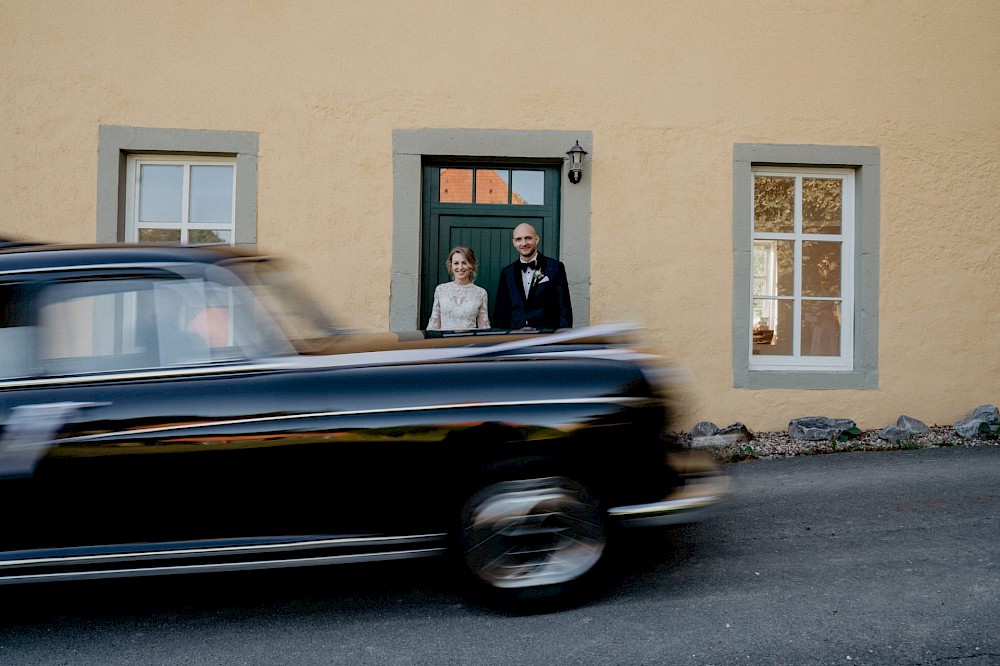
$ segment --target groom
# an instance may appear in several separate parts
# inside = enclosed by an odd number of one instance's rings
[[[503,268],[500,275],[493,320],[493,327],[516,329],[547,329],[572,327],[573,318],[565,266],[555,259],[545,257],[536,250],[540,239],[534,227],[525,223],[517,226],[513,232],[513,243],[519,254],[518,260]]]

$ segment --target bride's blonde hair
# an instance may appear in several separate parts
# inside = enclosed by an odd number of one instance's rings
[[[470,281],[474,281],[477,276],[477,262],[475,254],[473,250],[467,247],[461,246],[454,246],[447,256],[446,267],[449,276],[454,277],[451,265],[453,255],[459,253],[469,264],[471,268],[470,275]]]

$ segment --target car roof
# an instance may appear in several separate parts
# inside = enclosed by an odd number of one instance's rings
[[[0,240],[0,272],[15,272],[23,270],[53,269],[120,264],[134,264],[147,265],[161,263],[216,263],[252,256],[227,246],[112,245],[83,244],[79,245],[35,244]]]

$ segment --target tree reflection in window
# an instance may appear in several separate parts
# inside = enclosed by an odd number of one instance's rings
[[[844,177],[823,174],[762,172],[755,174],[753,196],[754,224],[752,292],[752,352],[753,356],[834,357],[842,355],[844,286]]]

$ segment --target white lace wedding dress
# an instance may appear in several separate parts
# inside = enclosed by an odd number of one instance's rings
[[[432,311],[426,330],[461,330],[481,328],[490,328],[487,305],[488,296],[486,290],[472,283],[459,284],[452,281],[438,285],[435,290]]]

